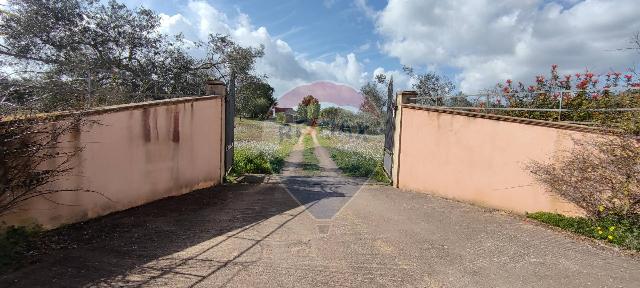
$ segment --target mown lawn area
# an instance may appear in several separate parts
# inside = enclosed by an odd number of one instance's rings
[[[290,153],[300,134],[298,127],[293,125],[288,126],[269,121],[261,121],[246,119],[236,119],[235,133],[234,138],[235,145],[234,158],[234,165],[229,175],[236,176],[249,173],[262,174],[269,174],[278,173],[283,167],[285,159]]]
[[[620,220],[612,218],[595,219],[591,219],[580,217],[570,217],[559,214],[546,212],[527,213],[527,217],[577,234],[583,235],[588,237],[605,241],[624,248],[633,250],[640,251],[640,223],[636,223],[626,220]]]
[[[319,161],[315,155],[315,148],[313,140],[311,134],[306,134],[303,139],[304,148],[303,153],[303,161],[302,165],[303,171],[312,172],[320,171]]]
[[[384,171],[382,163],[383,157],[384,135],[365,135],[340,132],[326,130],[322,130],[318,135],[318,139],[321,145],[328,149],[334,162],[345,175],[355,177],[368,177],[382,183],[391,183]]]

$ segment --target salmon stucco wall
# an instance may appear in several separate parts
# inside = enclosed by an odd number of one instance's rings
[[[474,203],[478,205],[520,213],[542,211],[555,212],[571,215],[582,215],[583,211],[574,205],[545,190],[527,169],[527,165],[533,160],[548,161],[556,154],[572,147],[571,137],[583,137],[589,133],[541,126],[432,111],[403,105],[400,132],[397,186],[403,189],[430,193],[447,198]]]
[[[224,119],[222,96],[207,96],[197,98],[163,101],[121,106],[116,108],[104,108],[98,113],[91,113],[87,118],[94,121],[82,130],[65,136],[69,147],[85,147],[73,160],[74,170],[68,176],[54,184],[56,188],[69,189],[86,189],[94,192],[61,192],[47,196],[49,200],[42,198],[35,198],[0,220],[8,224],[29,224],[36,223],[48,228],[84,220],[144,204],[158,199],[182,194],[221,183],[222,168],[223,125]],[[55,125],[54,121],[47,125]]]

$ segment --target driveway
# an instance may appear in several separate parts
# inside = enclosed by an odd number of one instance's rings
[[[0,287],[72,287],[85,286],[108,287],[568,287],[640,287],[640,261],[615,250],[534,224],[522,218],[422,194],[403,191],[337,175],[319,147],[316,153],[321,159],[324,174],[304,178],[294,172],[300,152],[293,153],[287,170],[281,175],[270,178],[264,184],[236,184],[192,192],[54,231],[47,235],[49,252],[32,265],[0,278]]]

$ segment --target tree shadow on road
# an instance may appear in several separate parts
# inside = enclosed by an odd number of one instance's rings
[[[281,185],[273,184],[245,185],[240,184],[200,190],[183,195],[164,199],[81,223],[74,224],[47,232],[42,238],[41,247],[29,266],[0,277],[0,287],[52,287],[105,286],[138,286],[149,283],[170,273],[181,274],[175,269],[222,243],[217,242],[208,246],[211,239],[221,236],[228,236],[222,242],[275,216],[286,212],[319,199],[294,200]],[[287,220],[268,231],[248,247],[244,247],[236,257],[211,264],[214,269],[205,273],[186,274],[181,276],[196,278],[196,283],[211,276],[263,240],[304,211],[288,216]],[[155,268],[146,267],[143,273],[130,273],[146,264],[180,252],[205,243],[203,251]]]
[[[355,178],[336,176],[314,176],[310,177],[304,176],[283,176],[281,180],[286,189],[301,205],[305,206],[307,211],[317,220],[331,220],[340,212],[365,184],[367,180],[366,178]]]

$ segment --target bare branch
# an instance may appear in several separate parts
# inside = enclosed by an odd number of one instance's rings
[[[622,136],[604,136],[600,138],[582,139],[574,139],[575,148],[566,151],[555,159],[550,159],[549,163],[533,162],[529,168],[539,182],[555,193],[583,209],[592,217],[613,216],[620,216],[630,219],[640,220],[640,146],[634,137],[620,135]]]

